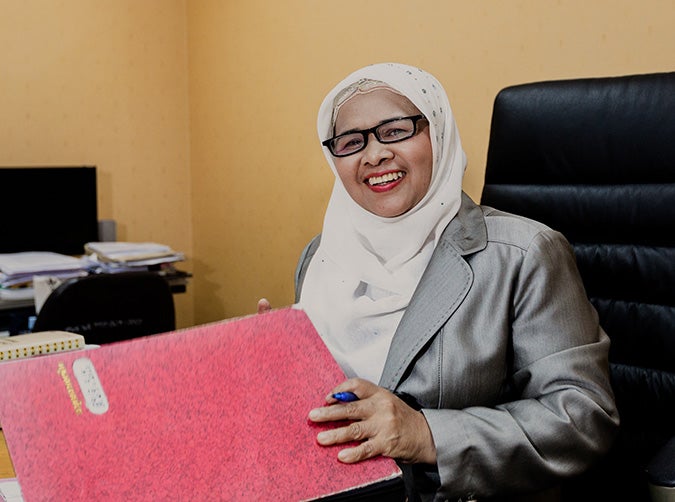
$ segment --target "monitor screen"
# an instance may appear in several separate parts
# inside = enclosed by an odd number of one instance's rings
[[[50,251],[71,255],[84,255],[84,243],[98,240],[97,193],[96,184],[96,168],[92,166],[78,167],[0,167],[0,190],[2,205],[0,216],[0,253],[10,253],[28,251]]]

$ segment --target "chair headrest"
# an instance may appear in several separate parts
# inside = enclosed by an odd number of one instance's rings
[[[675,72],[627,76],[551,81],[512,86],[501,91],[495,99],[487,160],[486,183],[561,183],[565,184],[601,182],[609,178],[615,183],[667,183],[675,180]]]

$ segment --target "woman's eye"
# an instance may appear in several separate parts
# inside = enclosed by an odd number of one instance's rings
[[[396,137],[407,133],[402,129],[393,129],[387,133],[391,137]]]
[[[347,148],[357,147],[361,145],[363,141],[359,138],[353,138],[355,139],[351,139],[345,143],[344,147]]]
[[[340,138],[336,145],[336,150],[339,152],[343,152],[348,151],[357,150],[362,147],[363,143],[363,138],[359,135],[347,136],[349,137]]]
[[[406,135],[410,132],[406,130],[401,128],[387,128],[380,136],[386,139],[395,139]]]

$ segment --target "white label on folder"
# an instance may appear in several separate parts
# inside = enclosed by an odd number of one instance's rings
[[[109,409],[109,405],[107,397],[104,391],[92,361],[88,357],[77,358],[73,363],[73,372],[83,394],[86,406],[89,411],[97,415],[106,413]]]

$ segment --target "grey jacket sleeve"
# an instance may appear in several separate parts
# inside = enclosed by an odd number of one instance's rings
[[[423,409],[436,445],[441,487],[437,495],[438,500],[471,495],[482,497],[542,488],[565,477],[580,473],[609,448],[618,424],[618,419],[608,378],[608,355],[609,339],[599,326],[595,311],[587,300],[569,245],[555,232],[545,231],[538,234],[526,251],[513,285],[504,285],[504,294],[512,294],[510,329],[512,372],[508,379],[512,399],[490,406],[475,405],[460,409]],[[461,378],[461,375],[445,374],[440,378]],[[490,343],[490,333],[484,333],[486,343]]]

